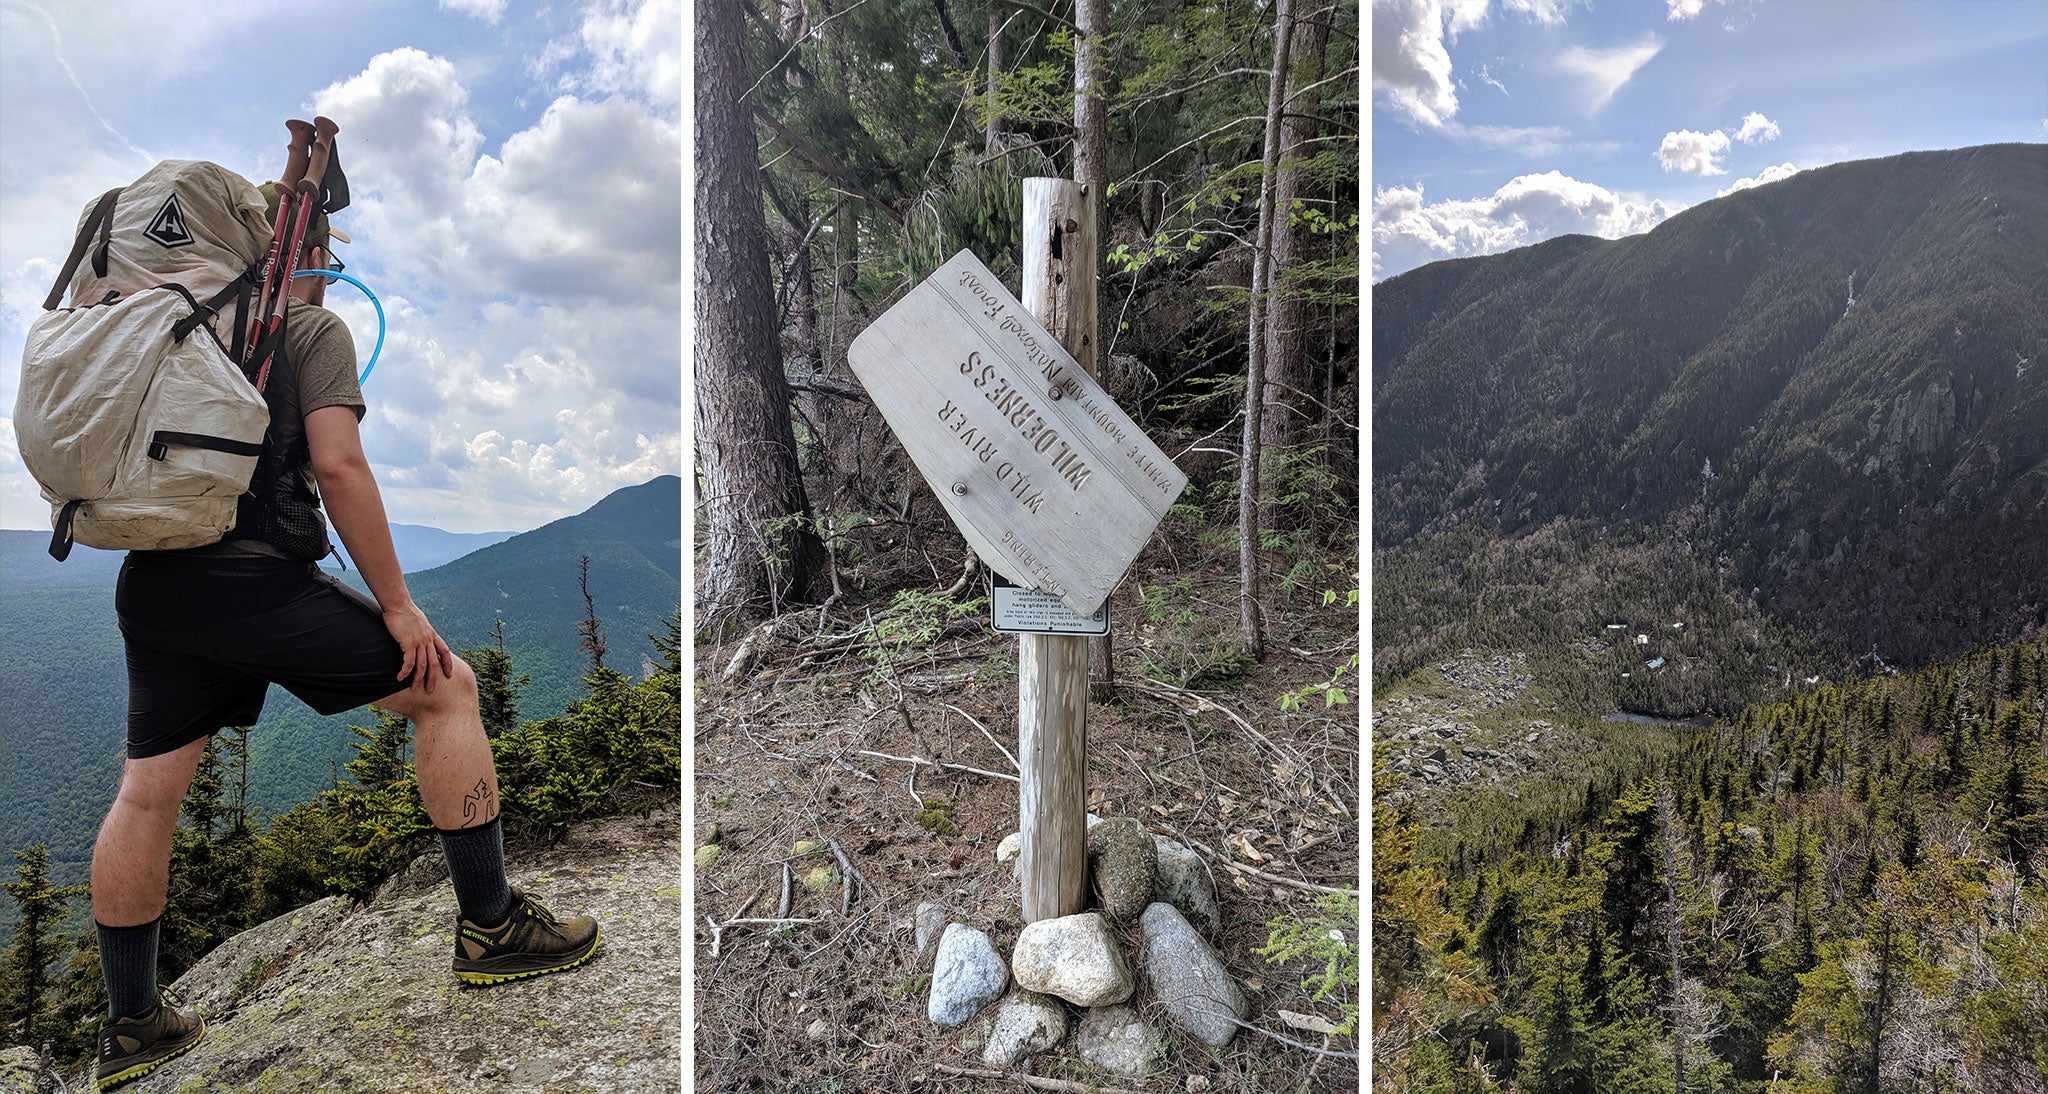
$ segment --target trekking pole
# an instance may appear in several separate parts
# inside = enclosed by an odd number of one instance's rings
[[[294,211],[292,228],[284,244],[284,262],[270,271],[264,296],[273,297],[268,281],[275,281],[277,286],[271,308],[263,314],[263,341],[273,342],[281,336],[284,313],[288,304],[291,269],[302,247],[313,206],[318,204],[332,149],[332,140],[339,127],[323,115],[313,121],[314,134],[291,201]],[[263,392],[277,347],[272,344],[260,348],[261,363],[254,383],[258,391]],[[286,207],[286,192],[280,184],[280,214]]]
[[[288,160],[278,186],[279,201],[273,227],[273,236],[262,269],[264,276],[245,354],[244,367],[254,364],[258,344],[278,295],[286,291],[288,280],[277,277],[278,271],[295,263],[296,255],[283,253],[288,226],[292,224],[293,200],[296,196],[298,183],[305,176],[310,159],[311,145],[318,132],[312,123],[294,119],[286,122],[291,138],[288,144]]]

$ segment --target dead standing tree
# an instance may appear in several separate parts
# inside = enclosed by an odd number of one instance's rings
[[[1276,198],[1275,186],[1282,139],[1281,118],[1287,87],[1293,25],[1293,0],[1276,0],[1274,63],[1269,85],[1263,162],[1249,304],[1249,358],[1240,459],[1240,617],[1244,649],[1256,660],[1264,657],[1264,638],[1260,604],[1259,546],[1260,444],[1267,361],[1266,316],[1267,298],[1273,281],[1272,258]]]
[[[699,6],[694,54],[696,77],[696,254],[695,419],[706,547],[697,593],[698,617],[705,622],[725,613],[754,614],[813,599],[828,585],[826,552],[812,525],[789,411],[790,389],[782,370],[779,330],[769,276],[760,167],[751,110],[745,100],[750,86],[741,12],[736,0],[711,0]]]

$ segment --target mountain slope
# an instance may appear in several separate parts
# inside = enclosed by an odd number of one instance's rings
[[[1374,538],[1385,562],[1440,549],[1443,536],[1471,528],[1508,543],[1557,522],[1596,543],[1620,534],[1685,544],[1699,559],[1693,578],[1841,650],[1911,663],[2048,628],[2048,257],[2048,145],[1999,145],[1835,165],[1697,206],[1646,234],[1612,242],[1571,236],[1503,255],[1436,263],[1374,286]]]
[[[32,561],[48,542],[39,532],[0,535],[9,577],[0,604],[0,678],[9,701],[0,707],[0,742],[10,759],[0,770],[0,849],[48,842],[54,879],[65,883],[81,876],[95,828],[113,793],[122,755],[127,682],[113,605],[115,553],[79,554],[53,577]],[[681,573],[681,482],[666,476],[615,492],[588,510],[485,548],[441,567],[408,576],[408,586],[446,641],[457,650],[488,645],[494,620],[503,618],[506,648],[518,672],[532,676],[520,708],[528,719],[555,715],[580,694],[587,665],[575,627],[587,614],[578,585],[577,556],[590,556],[589,586],[613,652],[606,663],[634,675],[652,646],[643,638],[678,608]],[[349,752],[347,724],[373,725],[366,708],[323,719],[281,689],[273,688],[251,742],[252,799],[272,815],[323,790]],[[15,582],[17,561],[32,580]]]

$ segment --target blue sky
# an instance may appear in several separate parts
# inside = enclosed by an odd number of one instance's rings
[[[104,189],[131,181],[158,158],[213,159],[259,182],[282,170],[288,117],[332,116],[355,201],[335,222],[355,240],[338,248],[347,268],[377,292],[390,321],[384,351],[366,387],[365,442],[393,520],[459,531],[524,530],[584,509],[614,489],[683,470],[680,417],[683,57],[681,0],[599,0],[541,5],[500,0],[323,4],[214,0],[198,18],[190,5],[114,0],[85,4],[0,0],[0,415],[12,414],[23,338],[68,247],[81,206]],[[48,510],[18,459],[11,420],[0,416],[0,526],[47,529]],[[360,291],[337,282],[327,301],[350,324],[365,359],[376,337],[375,313]]]
[[[1646,230],[1690,205],[1812,167],[1906,152],[2048,138],[2048,4],[2038,0],[1643,0],[1627,3],[1560,0],[1375,0],[1372,7],[1372,276],[1376,280],[1440,259],[1503,251],[1574,231],[1613,238]]]

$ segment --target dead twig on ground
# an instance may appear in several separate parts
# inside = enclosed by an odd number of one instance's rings
[[[903,757],[866,750],[856,750],[856,754],[897,762],[961,771],[1015,783],[1020,781],[1018,776],[989,771],[965,765],[936,761],[922,757]]]
[[[889,906],[893,898],[884,898],[879,900],[860,916],[855,918],[824,944],[798,958],[799,964],[805,963],[836,944],[868,917],[880,910]]]
[[[828,841],[829,847],[839,862],[842,873],[842,899],[840,911],[842,916],[848,914],[853,883],[857,878],[864,886],[868,883],[864,875],[854,867],[838,841],[834,839]]]
[[[775,632],[776,620],[772,619],[753,628],[743,640],[720,678],[720,684],[730,684],[746,670],[759,654],[759,648]]]
[[[793,895],[793,879],[792,872],[787,862],[783,862],[781,870],[781,894],[777,914],[778,918],[786,917],[790,911]]]
[[[944,1064],[934,1064],[933,1069],[942,1075],[1011,1081],[1029,1088],[1068,1094],[1137,1094],[1121,1088],[1100,1087],[1072,1081],[986,1068],[965,1068]]]
[[[1215,710],[1226,715],[1251,737],[1285,758],[1287,752],[1229,707],[1196,692],[1151,681],[1140,682],[1127,678],[1116,680],[1116,686],[1167,699],[1178,706],[1184,698],[1191,704],[1195,713]]]
[[[1233,1023],[1244,1029],[1252,1031],[1289,1046],[1322,1056],[1353,1060],[1360,1060],[1360,1054],[1313,1046],[1287,1037],[1260,1026],[1243,1021],[1226,1014]]]
[[[980,721],[960,708],[951,704],[941,704],[947,709],[959,714],[978,729],[990,740],[1012,765],[1013,769],[1022,770],[1015,755]]]
[[[859,778],[872,782],[880,781],[874,775],[854,767],[850,764],[837,752],[828,753],[829,758],[838,766]]]
[[[1273,884],[1310,892],[1354,896],[1358,896],[1358,890],[1325,886],[1271,874],[1242,864],[1190,837],[1183,836],[1184,841],[1194,849],[1237,872]],[[1170,829],[1160,834],[1172,834]]]

